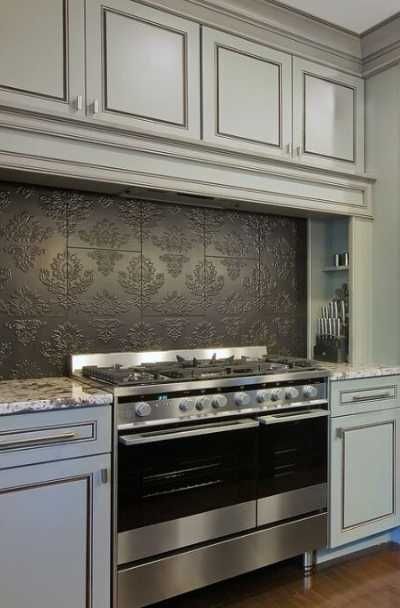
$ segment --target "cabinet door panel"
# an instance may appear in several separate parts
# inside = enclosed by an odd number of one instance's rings
[[[397,526],[400,521],[398,472],[400,427],[400,415],[398,409],[372,413],[346,416],[333,419],[331,424],[330,487],[330,546],[334,547],[358,540]]]
[[[86,608],[92,605],[97,608],[109,608],[110,598],[110,486],[101,482],[100,468],[110,468],[110,457],[102,456],[73,461],[67,461],[0,471],[0,555],[1,559],[0,582],[2,601],[7,608],[47,608],[55,605],[59,608]]]
[[[290,157],[291,129],[291,61],[289,56],[260,45],[252,43],[230,35],[207,28],[203,28],[203,108],[204,140],[240,150],[284,157]]]
[[[297,161],[325,168],[335,169],[352,173],[362,173],[364,169],[364,84],[361,78],[354,77],[294,57],[293,66],[293,118],[294,145]]]
[[[355,94],[352,88],[311,76],[306,74],[305,79],[305,127],[304,152],[326,156],[340,160],[354,162],[355,158],[354,100]]]
[[[90,100],[99,104],[98,112],[91,114],[96,121],[119,125],[129,128],[149,131],[153,133],[199,137],[200,116],[199,57],[199,26],[191,22],[127,0],[114,0],[105,7],[100,0],[89,0],[87,25],[88,35],[88,91]],[[99,27],[102,21],[104,25],[104,31]]]
[[[374,425],[344,430],[344,488],[343,511],[343,527],[347,528],[365,523],[384,516],[394,514],[394,487],[393,483],[394,467],[394,421]],[[366,467],[366,445],[374,457],[368,461],[368,467]]]
[[[8,106],[53,113],[59,113],[77,116],[83,115],[84,75],[84,7],[83,0],[13,0],[13,2],[3,3],[0,8],[0,53],[3,59],[0,63],[0,101]]]

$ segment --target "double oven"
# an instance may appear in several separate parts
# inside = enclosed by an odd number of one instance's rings
[[[327,433],[328,411],[322,407],[307,407],[294,410],[200,422],[141,429],[133,432],[120,431],[118,438],[118,489],[117,506],[119,589],[119,608],[143,606],[187,590],[244,572],[324,545],[326,540],[327,471]],[[259,560],[252,555],[259,552]]]

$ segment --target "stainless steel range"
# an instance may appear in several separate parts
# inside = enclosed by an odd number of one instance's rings
[[[114,394],[116,439],[115,470],[115,505],[117,536],[116,548],[118,608],[137,608],[303,553],[309,569],[313,550],[326,545],[327,523],[327,372],[314,362],[301,359],[268,356],[265,347],[245,347],[229,349],[127,353],[100,355],[73,355],[72,372],[86,379],[108,385]]]

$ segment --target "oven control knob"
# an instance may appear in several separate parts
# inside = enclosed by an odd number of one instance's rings
[[[140,402],[136,404],[135,408],[135,412],[137,416],[144,417],[149,416],[151,413],[152,409],[150,404],[146,402]]]
[[[250,396],[248,393],[244,392],[236,392],[234,396],[234,400],[235,404],[239,407],[244,407],[249,405],[251,400]]]
[[[285,395],[287,400],[293,400],[299,397],[299,390],[295,387],[287,387]]]
[[[202,411],[210,406],[210,399],[207,397],[202,397],[196,401],[196,408],[198,411]]]
[[[318,390],[315,386],[311,385],[307,385],[303,387],[303,396],[308,399],[315,399],[318,395]]]
[[[226,396],[222,394],[218,395],[216,395],[212,397],[212,407],[215,409],[224,408],[227,404],[228,400]]]
[[[183,412],[188,412],[192,410],[194,406],[194,401],[190,399],[185,399],[181,401],[179,405],[179,409]]]
[[[260,403],[264,403],[269,400],[271,399],[271,392],[267,390],[259,390],[256,395],[257,402]]]
[[[271,400],[274,401],[278,401],[283,399],[284,397],[284,390],[279,388],[275,389],[273,389],[271,393]]]

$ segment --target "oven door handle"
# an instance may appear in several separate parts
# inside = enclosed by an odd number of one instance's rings
[[[119,443],[127,447],[143,444],[147,444],[170,440],[183,439],[188,437],[201,436],[231,431],[255,428],[259,426],[258,420],[245,419],[245,420],[231,424],[210,425],[201,427],[191,428],[184,430],[178,430],[175,432],[151,432],[138,434],[122,435],[119,438]]]
[[[328,416],[331,413],[327,410],[321,409],[316,409],[305,412],[300,412],[297,414],[283,414],[285,413],[280,414],[270,415],[258,418],[261,425],[282,424],[280,423],[299,421]]]

